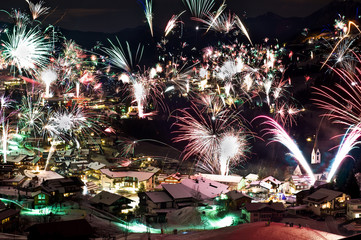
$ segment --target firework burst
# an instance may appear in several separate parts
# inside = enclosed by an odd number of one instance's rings
[[[248,136],[240,121],[240,119],[226,111],[214,118],[211,117],[203,111],[198,109],[194,103],[191,108],[179,110],[181,114],[180,116],[176,116],[177,121],[174,125],[180,128],[176,131],[174,131],[177,135],[173,140],[177,142],[185,141],[188,142],[183,152],[185,160],[192,156],[198,156],[201,162],[199,165],[203,169],[213,173],[228,175],[230,166],[240,161],[240,156],[245,156],[245,152],[249,149],[246,140]],[[232,146],[227,146],[227,144],[232,144]],[[238,126],[236,128],[232,126]]]
[[[41,135],[43,129],[44,121],[44,109],[41,105],[41,100],[39,97],[37,101],[33,102],[33,99],[30,97],[23,97],[21,106],[19,110],[19,119],[20,117],[19,124],[20,130],[23,131],[30,133],[34,133],[35,136],[40,135]]]
[[[35,28],[29,29],[17,27],[15,26],[11,32],[6,33],[7,39],[1,41],[4,45],[3,56],[9,63],[12,67],[16,67],[21,75],[23,71],[33,71],[37,68],[44,68],[48,61],[50,54],[51,46],[47,40],[42,35],[40,31]]]
[[[28,0],[26,0],[29,6],[30,11],[32,15],[33,19],[34,20],[38,18],[42,15],[43,15],[47,14],[50,9],[49,7],[45,7],[43,6],[44,2],[42,1],[39,2],[35,4],[31,2]]]

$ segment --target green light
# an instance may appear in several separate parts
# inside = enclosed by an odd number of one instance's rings
[[[17,201],[12,200],[3,198],[0,198],[1,201],[5,203],[12,203],[16,205],[21,208],[21,210],[20,214],[23,215],[31,216],[42,215],[48,215],[51,213],[55,214],[56,215],[65,215],[66,213],[63,208],[58,208],[46,207],[37,209],[33,209],[27,208],[23,206]]]

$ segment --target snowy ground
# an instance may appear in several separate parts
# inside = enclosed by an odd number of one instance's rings
[[[254,240],[264,239],[271,240],[335,240],[345,238],[342,236],[333,234],[308,228],[304,227],[300,228],[296,227],[287,227],[282,223],[273,223],[269,226],[265,226],[265,222],[258,222],[256,223],[246,224],[214,230],[195,232],[187,234],[177,235],[168,235],[152,234],[148,239],[148,234],[132,234],[126,237],[130,240],[134,239],[145,240],[150,239],[155,240],[181,240],[185,239],[190,240],[216,240],[220,239],[235,240],[241,239]],[[119,239],[125,239],[124,237]]]

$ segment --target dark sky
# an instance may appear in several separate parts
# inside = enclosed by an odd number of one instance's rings
[[[46,6],[51,6],[51,13],[47,18],[45,22],[69,29],[86,31],[107,32],[115,32],[128,27],[131,28],[144,24],[145,20],[141,5],[135,0],[44,0]],[[248,17],[254,17],[269,12],[275,13],[284,17],[297,16],[307,16],[332,1],[330,0],[227,0],[228,8],[239,15],[246,11]],[[181,0],[153,0],[153,8],[155,24],[166,25],[166,23],[173,14],[177,14],[186,9]],[[1,0],[0,9],[9,11],[13,8],[28,11],[28,6],[25,0]],[[4,21],[7,17],[5,13],[0,13],[0,21]],[[215,0],[216,4],[220,4],[223,0]],[[40,0],[31,0],[37,2]]]

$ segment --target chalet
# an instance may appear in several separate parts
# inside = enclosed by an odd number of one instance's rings
[[[246,182],[251,183],[252,181],[256,181],[260,178],[259,177],[257,174],[253,174],[252,173],[248,174],[246,177],[245,176]]]
[[[19,219],[20,211],[18,210],[12,209],[6,208],[8,209],[1,209],[0,212],[0,232],[11,232],[18,229]]]
[[[281,221],[284,216],[286,210],[282,202],[277,202],[273,203],[272,201],[268,203],[246,203],[243,209],[242,210],[242,215],[244,219],[248,222],[269,221]]]
[[[227,176],[212,174],[200,174],[195,176],[200,176],[211,180],[217,182],[227,185],[229,190],[237,190],[241,189],[244,185],[245,179],[243,179],[243,177],[236,175],[227,175]]]
[[[113,171],[110,169],[101,169],[101,179],[102,185],[104,189],[121,189],[131,191],[136,191],[143,185],[146,190],[154,188],[154,172],[127,171]]]
[[[235,190],[232,191],[229,191],[229,192],[225,194],[227,195],[229,200],[228,203],[228,208],[232,210],[240,210],[246,203],[250,203],[252,200],[253,199],[249,196],[241,192],[239,192]]]
[[[18,175],[14,176],[15,177],[9,179],[5,179],[2,181],[2,185],[7,186],[20,186],[25,182],[26,178],[25,176],[21,175]]]
[[[48,206],[50,202],[50,199],[51,195],[44,191],[40,190],[35,192],[34,192],[31,194],[34,200],[34,208],[42,208]]]
[[[165,222],[166,220],[166,214],[176,209],[174,206],[174,202],[171,196],[165,191],[157,191],[155,192],[148,192],[138,193],[138,194],[140,201],[139,206],[145,210],[145,214],[147,218],[152,218],[157,222]]]
[[[346,215],[349,220],[361,218],[361,200],[360,198],[358,199],[351,199],[347,201],[346,202]]]
[[[132,208],[127,204],[131,204],[132,200],[120,195],[112,193],[106,191],[102,191],[90,199],[91,204],[98,208],[109,212],[118,214],[127,209]]]
[[[260,181],[252,181],[246,188],[247,194],[251,196],[251,197],[263,199],[269,198],[268,197],[269,190],[272,188],[272,185],[268,183]]]
[[[0,180],[9,179],[12,177],[13,169],[14,169],[14,165],[12,164],[0,164]]]
[[[158,178],[159,184],[176,184],[181,182],[182,178],[180,173],[174,173],[176,174],[167,175],[169,176],[165,175],[165,176],[160,174]]]
[[[53,196],[58,196],[60,201],[61,200],[68,197],[75,196],[81,194],[84,184],[79,178],[75,177],[68,177],[70,178],[53,179],[47,180],[42,183],[41,186],[45,191],[49,193]]]
[[[262,182],[264,182],[270,184],[271,188],[270,189],[269,188],[270,192],[274,192],[274,193],[279,191],[279,187],[281,186],[282,182],[271,176],[267,177],[263,179],[262,178]]]
[[[200,193],[200,196],[202,200],[212,199],[220,195],[228,192],[228,186],[224,184],[214,181],[208,179],[204,177],[198,176],[191,179],[185,179],[180,183],[183,185],[195,191]]]
[[[172,198],[173,202],[173,207],[179,209],[177,208],[181,208],[189,206],[194,206],[199,198],[200,193],[196,191],[189,188],[182,184],[162,184],[162,186],[166,193]]]
[[[14,163],[16,165],[21,165],[23,161],[27,158],[27,155],[22,154],[20,155],[12,156],[8,156],[7,161],[7,162],[12,163]]]
[[[307,190],[310,189],[311,185],[311,179],[309,176],[305,175],[292,175],[290,179],[289,178],[290,187],[289,192],[294,193],[296,193],[303,190]]]
[[[350,199],[350,197],[344,193],[324,188],[317,189],[318,190],[306,197],[303,201],[314,214],[319,215],[330,215],[334,216],[346,213],[346,201]]]

